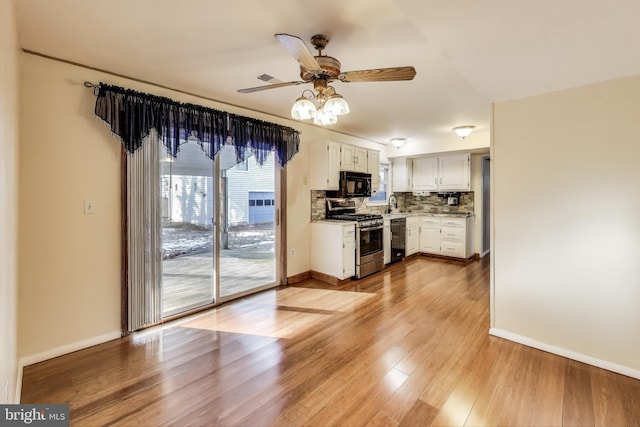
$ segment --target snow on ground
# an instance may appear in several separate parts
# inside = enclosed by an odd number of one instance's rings
[[[162,234],[162,243],[163,259],[168,259],[192,253],[211,251],[213,247],[212,239],[213,238],[211,229],[191,224],[179,223],[172,223],[163,225]],[[266,245],[273,245],[275,238],[275,234],[273,228],[273,223],[257,224],[233,226],[229,228],[229,249],[256,248],[261,247],[262,249]]]

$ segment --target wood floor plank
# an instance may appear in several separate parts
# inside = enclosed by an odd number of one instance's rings
[[[403,427],[426,426],[430,425],[433,420],[437,415],[439,411],[438,409],[430,405],[419,399],[417,399],[414,404],[405,415],[399,425],[399,427]]]
[[[563,426],[595,426],[594,413],[593,396],[591,386],[590,373],[589,366],[582,363],[571,360],[566,363],[563,403]]]
[[[563,412],[564,376],[567,360],[548,353],[541,352],[541,367],[539,371],[539,377],[537,381],[535,395],[533,401],[533,407],[530,420],[530,425],[537,427],[545,427],[562,426]]]
[[[627,425],[627,423],[624,406],[624,402],[615,398],[617,374],[594,368],[591,372],[591,388],[593,397],[594,421],[596,427],[621,426]],[[640,400],[640,393],[637,398]]]
[[[158,426],[387,426],[465,425],[470,426],[640,425],[640,381],[489,336],[489,260],[463,264],[415,257],[372,276],[334,286],[313,279],[248,296],[195,316],[24,368],[22,403],[70,403],[71,425]]]

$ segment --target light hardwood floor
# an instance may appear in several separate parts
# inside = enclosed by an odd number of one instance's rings
[[[313,280],[248,297],[191,318],[25,368],[22,403],[70,403],[72,425],[183,426],[267,426],[427,426],[431,425],[476,426],[640,426],[640,381],[489,336],[489,270],[487,260],[464,265],[415,257],[369,278],[336,287]]]

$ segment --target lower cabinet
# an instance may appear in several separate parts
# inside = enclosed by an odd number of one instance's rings
[[[424,217],[420,217],[420,234],[419,251],[423,253],[429,253],[440,254],[440,232],[441,222],[440,218],[436,217],[422,216]]]
[[[354,222],[315,222],[311,224],[311,271],[342,280],[355,276],[356,272],[355,260],[356,252],[356,235]]]
[[[447,256],[459,258],[468,258],[473,255],[474,247],[474,217],[450,217],[422,216],[420,220],[420,252]]]
[[[416,253],[419,251],[420,231],[420,220],[418,216],[408,216],[406,219],[406,236],[405,257]]]

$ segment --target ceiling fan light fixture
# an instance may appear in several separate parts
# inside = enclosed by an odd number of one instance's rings
[[[470,135],[473,131],[475,128],[475,126],[469,125],[461,125],[463,126],[458,126],[453,128],[457,135],[463,139]]]
[[[337,116],[324,108],[320,107],[317,111],[313,122],[317,125],[325,126],[330,125],[337,123]]]
[[[350,111],[349,106],[345,99],[340,95],[336,93],[329,98],[325,103],[323,109],[335,115],[336,116],[348,114]]]
[[[302,96],[296,100],[292,107],[291,111],[291,115],[293,119],[300,120],[305,120],[315,118],[317,114],[316,108],[313,102],[307,98]]]

